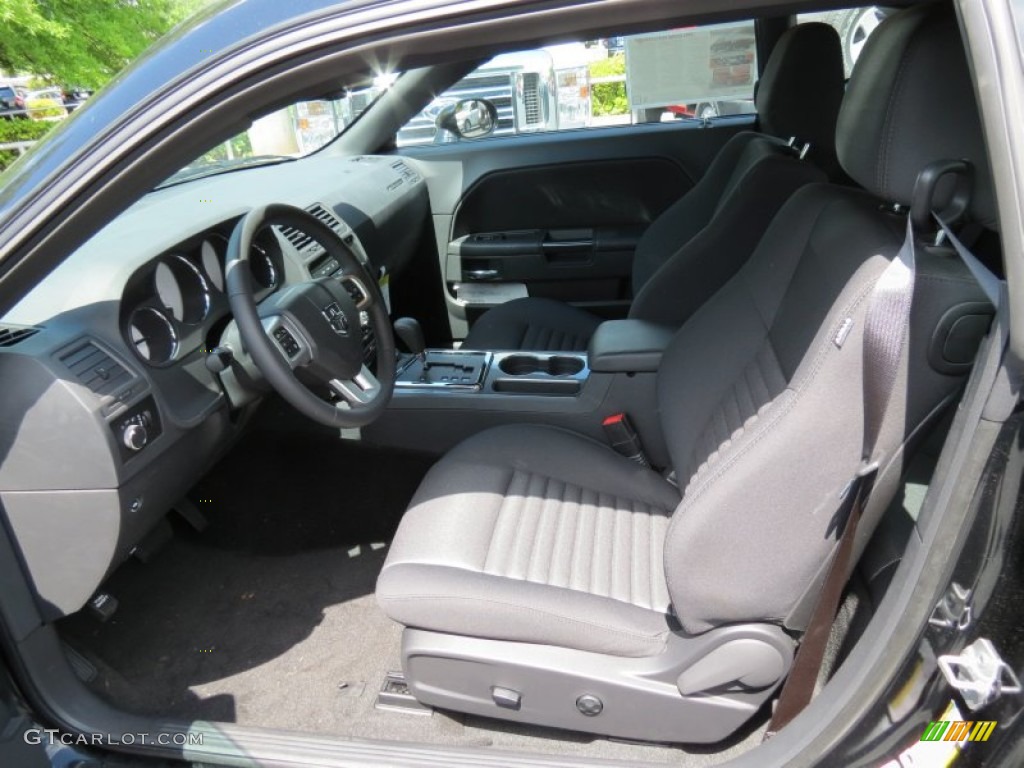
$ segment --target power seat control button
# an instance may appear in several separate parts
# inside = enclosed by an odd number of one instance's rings
[[[513,710],[519,710],[521,707],[521,693],[512,689],[498,686],[491,687],[492,699],[497,706],[503,708]]]
[[[603,703],[600,698],[592,694],[582,694],[576,701],[576,706],[579,712],[585,716],[592,717],[599,715],[603,710]]]

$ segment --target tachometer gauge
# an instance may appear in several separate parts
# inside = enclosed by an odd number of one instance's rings
[[[201,262],[207,277],[214,288],[219,292],[223,292],[225,288],[223,261],[226,250],[226,240],[218,235],[213,235],[201,244]]]
[[[177,353],[178,341],[172,322],[160,311],[151,307],[143,307],[134,311],[129,320],[128,336],[131,344],[141,359],[156,366],[171,361]]]
[[[210,308],[210,296],[206,281],[199,269],[183,256],[171,255],[157,265],[154,275],[154,283],[158,299],[176,321],[188,324],[200,323],[205,318]]]

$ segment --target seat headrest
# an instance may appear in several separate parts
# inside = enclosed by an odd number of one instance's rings
[[[993,229],[996,221],[993,187],[973,86],[957,21],[950,5],[940,4],[909,7],[886,18],[868,39],[855,67],[840,111],[836,138],[839,161],[846,173],[862,186],[885,200],[909,206],[918,173],[933,161],[949,159],[968,159],[975,167],[975,182],[970,212],[974,221]]]
[[[835,134],[837,117],[845,88],[842,48],[838,35],[833,27],[823,23],[813,22],[796,25],[785,32],[776,43],[758,83],[755,99],[761,131],[785,139],[796,137],[800,143],[811,143],[810,158],[831,174],[835,164]]]

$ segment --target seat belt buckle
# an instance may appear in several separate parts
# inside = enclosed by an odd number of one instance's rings
[[[627,414],[621,412],[608,416],[603,420],[602,425],[606,438],[611,448],[621,455],[645,467],[650,468],[650,463],[643,449],[639,436]]]

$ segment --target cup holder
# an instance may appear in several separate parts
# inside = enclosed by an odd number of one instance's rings
[[[500,371],[511,376],[527,376],[533,374],[544,374],[552,376],[570,376],[580,373],[584,367],[584,361],[578,357],[566,356],[550,356],[545,358],[529,355],[511,355],[501,360],[499,364]]]

